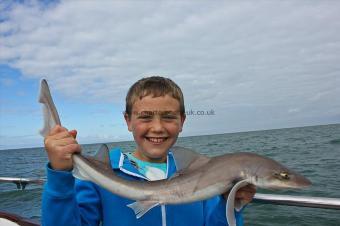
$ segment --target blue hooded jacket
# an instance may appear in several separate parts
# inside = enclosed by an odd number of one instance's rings
[[[52,170],[48,164],[47,171],[47,182],[44,188],[42,204],[42,226],[70,226],[91,225],[116,226],[187,226],[191,225],[198,226],[223,226],[228,225],[225,217],[226,209],[226,202],[220,195],[207,200],[184,204],[172,205],[164,205],[158,206],[150,210],[140,218],[136,219],[134,212],[127,205],[135,201],[113,194],[105,189],[100,187],[92,182],[79,180],[73,177],[71,172]],[[117,148],[110,151],[110,158],[112,169],[120,176],[128,180],[146,180],[130,162],[120,149]],[[176,164],[171,152],[169,152],[167,158],[167,179],[176,172]],[[238,226],[243,226],[243,221],[241,212],[235,212],[236,218]]]

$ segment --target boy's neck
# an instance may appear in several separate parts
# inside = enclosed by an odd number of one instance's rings
[[[145,156],[136,150],[136,151],[133,152],[133,156],[140,160],[147,162],[160,163],[165,163],[167,160],[167,156],[163,156],[162,158],[150,158],[146,156]]]

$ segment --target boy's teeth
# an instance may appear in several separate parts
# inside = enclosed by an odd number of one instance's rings
[[[166,139],[164,138],[148,138],[150,141],[156,143],[160,143]]]

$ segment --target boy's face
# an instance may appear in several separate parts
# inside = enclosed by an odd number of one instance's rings
[[[137,100],[132,107],[132,113],[130,117],[126,115],[124,116],[128,126],[128,130],[133,133],[134,139],[137,144],[137,149],[135,153],[136,157],[142,160],[152,162],[165,162],[168,150],[176,141],[179,134],[182,130],[182,127],[186,116],[181,116],[180,111],[180,105],[178,100],[168,95],[157,97],[153,97],[149,95]]]

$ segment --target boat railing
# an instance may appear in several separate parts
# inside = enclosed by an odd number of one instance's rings
[[[291,206],[310,207],[315,208],[332,209],[336,209],[340,210],[340,198],[317,197],[309,196],[304,196],[282,195],[270,194],[256,193],[254,197],[252,202],[255,203],[271,204],[278,205],[287,205]],[[22,178],[0,177],[0,183],[8,183],[10,182],[16,184],[18,189],[24,190],[28,184],[43,184],[45,180],[43,179]]]
[[[336,209],[340,210],[340,199],[338,198],[319,197],[307,196],[302,196],[284,195],[268,194],[256,193],[253,199],[253,202],[256,203],[272,204],[277,205],[301,206],[302,207],[320,208],[327,209]]]

